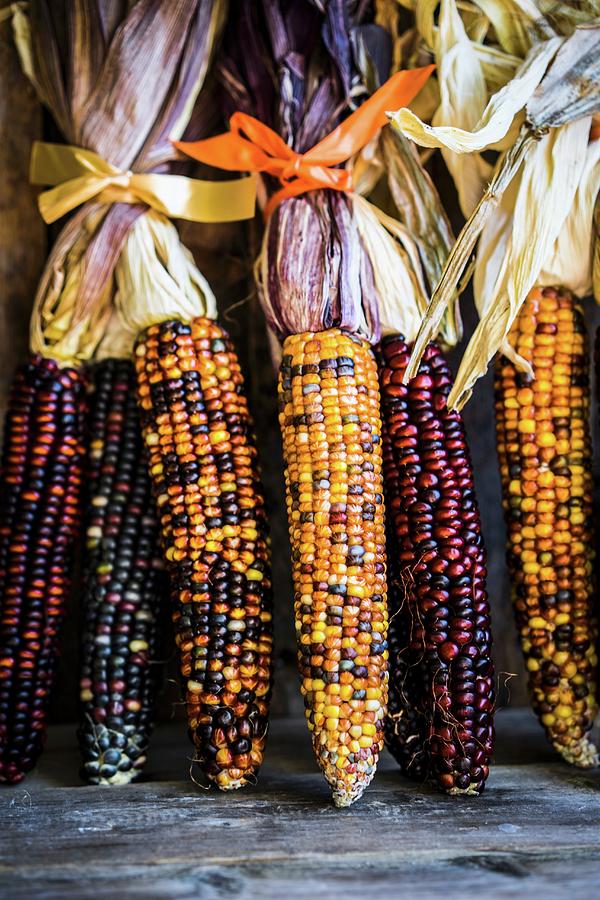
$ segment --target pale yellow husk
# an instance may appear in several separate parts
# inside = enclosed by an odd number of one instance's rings
[[[106,212],[106,208],[95,207],[89,215],[80,210],[63,230],[53,248],[38,287],[30,324],[30,347],[32,352],[54,359],[64,366],[76,366],[92,357],[110,319],[112,296],[112,279],[108,280],[103,290],[99,293],[91,315],[78,319],[77,301],[86,252],[95,233]]]
[[[441,149],[457,187],[461,206],[469,219],[450,254],[441,278],[437,284],[415,342],[415,349],[405,376],[411,378],[429,341],[437,336],[442,318],[480,234],[474,282],[476,301],[481,320],[464,355],[448,404],[459,408],[467,400],[475,383],[499,348],[527,371],[527,366],[514,352],[505,339],[524,299],[532,286],[558,283],[580,294],[587,292],[600,265],[592,266],[592,215],[600,178],[598,171],[598,148],[589,144],[590,116],[584,111],[574,123],[565,115],[558,116],[559,127],[534,129],[525,120],[526,107],[535,122],[552,121],[551,108],[571,109],[570,103],[587,89],[584,74],[566,88],[552,74],[541,89],[552,102],[538,102],[540,83],[562,47],[576,66],[578,45],[585,49],[585,32],[572,36],[575,25],[593,18],[597,4],[592,3],[572,16],[548,10],[547,5],[529,2],[486,0],[470,3],[442,0],[437,22],[433,0],[420,0],[413,4],[423,41],[435,51],[441,85],[440,104],[430,125],[405,108],[391,115],[393,127],[422,147]],[[509,77],[516,58],[525,57],[511,79],[488,97],[489,85],[477,47],[485,40],[491,42],[497,60],[506,59],[505,72]],[[479,154],[487,150],[505,150],[489,187]],[[551,72],[560,71],[560,62]],[[587,99],[587,109],[595,108]]]
[[[482,115],[471,130],[449,125],[431,126],[419,119],[411,110],[406,108],[390,113],[391,125],[420,146],[435,148],[444,148],[458,154],[478,152],[495,147],[507,135],[516,116],[521,112],[541,81],[551,61],[563,42],[562,37],[555,37],[533,47],[513,80],[491,97]]]
[[[546,259],[551,253],[573,203],[581,177],[588,145],[590,118],[585,118],[551,131],[531,148],[522,167],[514,201],[509,244],[499,267],[498,280],[492,285],[492,298],[480,298],[481,318],[465,352],[448,401],[450,405],[461,406],[468,398],[475,383],[485,372],[489,363],[500,347],[512,357],[505,338],[527,294],[535,286]],[[532,377],[533,373],[524,361],[514,357],[514,361]]]
[[[150,210],[136,220],[129,232],[115,270],[116,281],[115,308],[123,329],[130,337],[129,352],[137,335],[153,324],[171,319],[191,320],[199,316],[215,318],[217,313],[216,299],[207,281],[198,269],[190,252],[181,242],[176,228],[168,219],[155,211]],[[99,353],[108,355],[111,349],[100,346]]]

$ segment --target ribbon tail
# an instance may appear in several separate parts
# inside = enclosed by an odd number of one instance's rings
[[[268,170],[271,160],[260,147],[236,133],[227,132],[211,138],[195,142],[173,142],[174,146],[183,153],[201,162],[226,171],[240,171],[259,172]]]
[[[111,182],[111,177],[101,178],[85,175],[67,181],[41,193],[38,197],[38,208],[43,219],[47,224],[51,224],[84,203],[99,195]]]
[[[305,161],[330,166],[345,162],[361,150],[388,121],[386,113],[389,109],[408,105],[421,90],[434,70],[436,65],[430,65],[421,68],[397,72],[354,112],[326,137],[302,156]]]

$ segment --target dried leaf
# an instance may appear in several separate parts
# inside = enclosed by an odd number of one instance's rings
[[[536,282],[539,286],[552,286],[561,285],[581,297],[589,295],[592,291],[592,269],[593,243],[591,239],[595,203],[600,191],[600,139],[588,143],[586,155],[575,197],[564,224]]]
[[[538,31],[538,38],[547,38],[553,35],[552,29],[540,14],[540,10],[533,0],[476,0],[477,4],[484,12],[493,26],[495,33],[502,48],[505,52],[520,57],[525,57],[531,46],[534,33]]]
[[[216,317],[216,300],[210,287],[197,268],[192,255],[182,244],[175,226],[165,217],[153,210],[149,210],[137,219],[129,231],[115,271],[118,290],[115,299],[115,305],[127,331],[134,337],[154,323],[176,318],[189,321],[198,316]]]
[[[515,117],[526,105],[544,76],[547,68],[563,42],[562,38],[556,37],[534,46],[512,81],[491,97],[482,116],[471,131],[455,127],[441,125],[434,128],[421,121],[408,108],[389,114],[393,126],[421,146],[446,148],[456,153],[466,153],[479,152],[495,144],[505,137]]]
[[[552,131],[531,148],[525,160],[515,203],[511,237],[505,264],[502,269],[502,282],[495,287],[495,296],[490,300],[465,352],[454,384],[448,399],[449,406],[459,408],[466,402],[477,379],[484,374],[490,361],[503,343],[518,312],[528,293],[535,284],[544,263],[551,251],[573,202],[586,158],[590,121],[588,117]]]
[[[50,109],[68,142],[86,146],[122,168],[148,172],[162,167],[175,155],[167,137],[182,132],[206,73],[208,61],[223,20],[224,0],[173,0],[168,5],[158,0],[137,0],[133,4],[111,0],[77,0],[73,3],[32,0],[25,11],[19,6],[14,25],[22,63],[41,99]],[[87,203],[61,231],[39,286],[35,307],[39,322],[32,321],[33,342],[65,363],[70,353],[76,362],[93,353],[109,320],[116,336],[110,302],[114,288],[113,271],[129,229],[145,208],[115,204],[109,208]],[[175,270],[185,251],[176,247],[173,239],[159,246],[146,247],[147,259],[154,265],[157,285],[165,277],[162,269]],[[143,223],[136,233],[158,241],[160,233]],[[159,264],[165,247],[175,256]],[[68,292],[63,300],[60,290]]]
[[[440,88],[440,104],[432,120],[433,126],[441,124],[470,131],[476,128],[486,106],[487,94],[483,72],[476,54],[466,33],[454,0],[442,0],[436,50]],[[462,212],[466,217],[472,212],[491,176],[491,168],[478,154],[466,155],[453,153],[442,147],[442,154],[456,186]]]
[[[375,290],[379,312],[381,335],[400,333],[410,342],[414,341],[427,300],[426,290],[417,246],[408,230],[358,194],[351,195],[354,216],[365,252],[371,261]]]
[[[592,26],[581,26],[564,42],[552,64],[547,75],[527,103],[527,120],[534,129],[556,127],[600,111],[600,23]]]
[[[402,135],[389,129],[384,129],[381,136],[381,147],[391,195],[397,208],[399,221],[404,224],[417,243],[422,265],[430,290],[437,284],[454,241],[452,230],[436,190],[413,145]],[[457,294],[454,303],[449,304],[440,329],[441,341],[448,346],[453,346],[461,339],[462,331]]]

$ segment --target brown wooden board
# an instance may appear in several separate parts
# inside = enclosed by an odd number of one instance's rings
[[[14,367],[23,357],[27,349],[29,319],[37,283],[45,258],[45,227],[37,209],[34,193],[28,183],[29,154],[32,140],[41,136],[41,108],[22,72],[12,40],[10,20],[0,22],[0,313],[0,422],[3,418],[7,395]]]
[[[153,742],[146,783],[121,787],[80,787],[73,731],[64,725],[54,729],[38,772],[21,785],[1,790],[0,895],[4,898],[251,898],[480,897],[588,898],[596,895],[600,868],[600,774],[572,770],[552,753],[532,716],[524,711],[502,711],[498,717],[499,735],[497,761],[481,798],[453,799],[401,778],[390,756],[384,756],[376,779],[361,801],[348,810],[334,810],[327,789],[313,762],[307,728],[301,720],[275,720],[272,725],[267,760],[257,787],[227,795],[195,786],[188,777],[190,751],[183,730],[162,726]]]

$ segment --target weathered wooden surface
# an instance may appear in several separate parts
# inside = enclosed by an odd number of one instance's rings
[[[257,788],[228,795],[203,790],[190,783],[186,736],[166,726],[155,736],[148,771],[154,778],[142,784],[110,788],[77,786],[77,761],[72,731],[63,726],[53,731],[39,771],[23,785],[1,790],[0,895],[4,898],[109,898],[120,897],[177,898],[296,898],[433,897],[498,897],[589,898],[596,895],[600,866],[600,774],[571,770],[550,752],[533,718],[526,712],[502,711],[498,717],[499,735],[497,761],[483,797],[466,800],[448,798],[400,778],[390,757],[384,757],[376,780],[362,800],[349,810],[337,811],[330,805],[327,789],[312,760],[307,731],[302,721],[274,720],[266,763]]]

